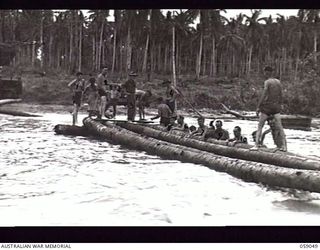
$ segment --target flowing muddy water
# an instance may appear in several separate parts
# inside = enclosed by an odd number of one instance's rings
[[[271,188],[260,184],[244,182],[225,173],[214,171],[204,166],[165,159],[139,151],[129,150],[121,146],[91,138],[55,135],[52,128],[57,124],[71,124],[70,109],[60,106],[43,106],[19,104],[20,110],[40,113],[43,117],[19,117],[0,115],[0,226],[73,226],[112,226],[119,225],[123,226],[142,225],[158,226],[162,225],[185,226],[260,225],[320,225],[320,194],[290,189]],[[319,156],[320,148],[320,130],[304,131],[286,129],[289,151],[305,155]],[[241,125],[244,134],[252,144],[251,132],[256,129],[257,123],[252,121],[224,120],[224,127],[231,131],[235,125]],[[266,145],[273,148],[272,139],[269,134],[266,139]],[[185,119],[190,124],[196,124],[196,118]],[[85,116],[85,112],[78,117],[80,122]]]

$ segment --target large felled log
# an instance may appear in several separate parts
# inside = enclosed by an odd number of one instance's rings
[[[286,187],[300,189],[313,192],[320,192],[320,175],[318,171],[310,170],[301,170],[284,168],[265,164],[224,157],[192,148],[169,143],[149,137],[145,138],[140,135],[115,125],[107,123],[104,125],[89,118],[85,118],[83,122],[88,131],[112,142],[140,150],[143,150],[151,154],[154,154],[171,159],[194,163],[201,164],[218,171],[226,172],[236,177],[249,181],[266,184],[272,186]]]
[[[41,117],[41,115],[33,114],[28,113],[20,111],[16,111],[11,109],[7,109],[1,108],[0,110],[0,114],[3,114],[15,116],[31,117]]]
[[[249,149],[255,146],[253,145],[242,143],[238,143],[234,146],[233,143],[226,140],[219,140],[211,138],[205,139],[199,136],[190,137],[195,140],[202,141],[219,145],[232,147],[248,149]],[[263,147],[259,148],[259,152],[276,153],[274,154],[290,156],[292,158],[300,159],[304,161],[309,160],[311,160],[320,161],[320,157],[314,155],[305,157],[300,155],[289,152],[286,152],[280,151],[274,148],[274,149],[270,148]],[[167,128],[160,125],[152,125],[146,124],[148,127],[165,132],[168,132]],[[185,137],[189,136],[185,132],[177,130],[171,130],[170,133],[172,133],[181,137]]]
[[[3,105],[13,103],[17,103],[22,101],[22,99],[4,99],[0,100],[0,106]]]
[[[81,136],[88,136],[89,134],[86,128],[82,126],[69,125],[59,124],[54,127],[54,129],[55,133],[64,135]]]
[[[288,168],[305,169],[314,170],[320,170],[320,161],[313,160],[300,156],[301,157],[265,152],[255,151],[251,151],[247,149],[224,146],[211,143],[208,143],[190,138],[183,137],[154,129],[146,126],[141,126],[136,124],[128,123],[119,123],[118,125],[133,132],[137,133],[161,140],[185,146],[190,147],[220,155],[228,157],[258,162],[280,166]]]

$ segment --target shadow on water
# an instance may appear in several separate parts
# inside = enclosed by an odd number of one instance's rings
[[[295,212],[300,212],[312,214],[320,214],[320,204],[313,203],[315,202],[311,200],[304,200],[286,199],[288,200],[278,201],[274,201],[273,204],[278,207],[280,208],[284,208],[287,210],[289,210]]]

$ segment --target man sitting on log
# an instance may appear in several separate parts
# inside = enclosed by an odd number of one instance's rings
[[[201,116],[199,118],[198,116],[197,122],[198,120],[198,125],[199,125],[198,129],[192,132],[190,136],[200,136],[204,138],[205,135],[208,128],[205,124],[204,126],[205,120],[205,118]]]
[[[166,104],[166,100],[165,100],[161,97],[160,96],[157,100],[159,104],[158,107],[158,115],[155,116],[150,119],[152,120],[156,120],[154,119],[160,118],[160,125],[167,127],[170,123],[171,125],[172,112],[168,105]]]
[[[215,130],[212,138],[219,140],[228,140],[229,138],[229,132],[226,130],[222,128],[223,124],[224,123],[220,120],[217,120],[216,123],[216,128]]]
[[[77,72],[76,75],[76,79],[75,79],[68,84],[68,87],[73,90],[73,104],[74,108],[72,113],[73,119],[72,123],[74,126],[77,122],[78,112],[81,105],[83,92],[84,91],[85,83],[84,79],[82,78],[82,74],[81,72]]]
[[[282,99],[282,87],[280,81],[272,76],[273,69],[269,66],[264,68],[264,74],[267,79],[264,83],[264,89],[261,97],[259,101],[257,110],[256,111],[259,116],[258,128],[256,136],[257,138],[255,145],[251,150],[258,150],[259,146],[259,142],[261,138],[262,132],[263,127],[269,116],[274,116],[275,125],[281,134],[281,138],[285,138],[284,130],[281,121],[280,113],[281,109]]]
[[[204,137],[205,140],[211,138],[215,137],[214,136],[215,128],[214,124],[214,120],[213,120],[211,121],[210,121],[208,129],[207,129],[205,134]]]
[[[234,137],[234,138],[228,140],[229,142],[233,142],[230,144],[233,146],[237,144],[238,143],[243,143],[247,144],[248,143],[247,138],[242,136],[241,133],[241,128],[239,126],[235,126],[233,131]]]
[[[184,121],[184,116],[182,115],[178,115],[177,119],[177,123],[170,124],[168,127],[168,131],[181,131],[186,133],[187,131],[189,134],[189,127]]]
[[[190,136],[195,130],[196,132],[196,127],[193,125],[192,124],[189,128],[189,132]]]

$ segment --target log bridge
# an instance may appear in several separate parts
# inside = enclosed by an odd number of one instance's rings
[[[138,124],[122,122],[98,121],[88,117],[83,120],[83,126],[60,125],[56,125],[54,129],[57,134],[69,135],[94,136],[112,143],[119,144],[137,150],[141,150],[153,155],[157,155],[164,158],[204,165],[214,170],[227,173],[233,176],[249,182],[261,183],[265,185],[279,187],[291,188],[320,193],[320,161],[301,156],[280,153],[262,152],[251,151],[247,148],[235,147],[219,144],[214,141],[203,141],[191,138],[186,138],[177,134],[172,133],[158,129],[154,125],[144,124]]]

